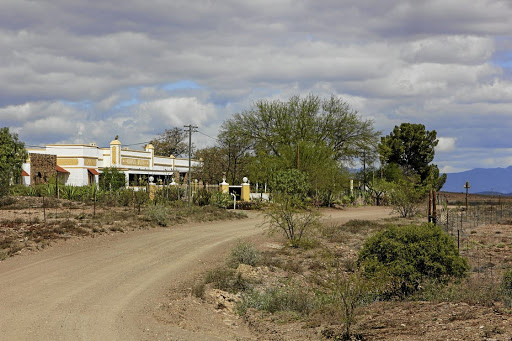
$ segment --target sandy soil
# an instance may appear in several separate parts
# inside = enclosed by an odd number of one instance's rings
[[[95,238],[74,238],[60,242],[47,250],[20,255],[0,262],[0,340],[246,340],[255,339],[248,327],[231,314],[216,313],[204,307],[191,297],[187,290],[199,274],[221,262],[230,246],[240,238],[263,238],[262,217],[249,211],[249,218],[244,220],[184,225],[165,229],[137,230],[122,234],[103,235]],[[373,208],[359,208],[340,211],[331,210],[325,213],[329,220],[341,222],[356,218],[367,219],[386,217],[389,213],[389,209]]]

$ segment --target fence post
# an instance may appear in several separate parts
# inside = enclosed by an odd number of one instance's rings
[[[457,230],[457,245],[459,252],[460,250],[460,230]]]
[[[42,199],[43,207],[43,220],[46,225],[46,218],[45,203],[45,198],[43,195]]]

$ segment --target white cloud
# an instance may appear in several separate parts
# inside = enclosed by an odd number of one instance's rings
[[[404,47],[402,54],[405,61],[413,63],[428,63],[451,64],[478,64],[485,63],[492,55],[494,51],[494,40],[490,37],[468,36],[436,36],[414,41]]]
[[[277,0],[198,2],[149,0],[143,3],[133,0],[124,1],[122,6],[114,2],[86,2],[82,0],[32,3],[7,0],[0,3],[0,123],[20,133],[20,137],[35,143],[85,141],[106,144],[118,133],[125,144],[146,141],[167,127],[191,124],[203,127],[209,135],[214,135],[223,121],[260,99],[286,99],[295,94],[339,95],[366,118],[374,118],[376,128],[386,134],[402,122],[423,123],[441,136],[436,160],[442,169],[459,169],[484,164],[485,154],[496,150],[495,163],[508,162],[501,150],[512,146],[508,137],[511,127],[512,88],[511,67],[506,65],[511,48],[512,6],[510,2],[497,0],[429,0],[421,2],[352,0],[305,1]],[[182,81],[198,84],[197,88],[168,89],[163,86]]]
[[[450,152],[455,150],[455,143],[457,139],[453,137],[438,137],[439,142],[438,143],[437,147],[435,149],[436,152]]]

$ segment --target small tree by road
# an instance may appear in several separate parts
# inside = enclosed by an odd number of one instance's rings
[[[11,182],[18,182],[21,177],[22,165],[28,157],[27,152],[24,147],[24,143],[18,140],[18,135],[10,132],[8,127],[0,128],[0,198],[8,193]]]

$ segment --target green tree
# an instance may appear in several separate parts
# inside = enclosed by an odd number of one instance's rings
[[[274,173],[270,183],[270,188],[273,194],[277,194],[291,196],[296,198],[302,200],[306,197],[310,187],[310,183],[309,182],[306,174],[302,172],[295,169],[286,170],[278,171]]]
[[[102,190],[106,190],[115,191],[126,186],[126,181],[125,174],[114,167],[103,168],[101,175],[100,173],[99,185]]]
[[[27,152],[24,147],[24,143],[18,140],[18,135],[10,132],[8,127],[0,128],[0,197],[6,195],[8,192],[11,181],[18,182],[21,176],[22,166],[28,156]]]
[[[242,178],[246,175],[244,172],[250,158],[250,151],[252,147],[252,141],[245,135],[240,133],[235,123],[228,120],[222,124],[221,130],[218,136],[220,146],[225,153],[227,164],[225,164],[225,172],[229,183],[241,183]]]
[[[167,129],[156,138],[150,141],[154,148],[155,155],[166,156],[180,156],[188,153],[188,144],[184,142],[187,137],[187,132],[186,132],[179,128],[176,127],[171,129]]]
[[[252,142],[252,147],[257,150],[261,149],[278,157],[282,156],[283,146],[290,146],[295,147],[301,142],[306,141],[316,145],[324,145],[334,152],[332,157],[337,160],[351,160],[359,156],[363,150],[371,150],[376,146],[379,133],[373,129],[373,121],[363,119],[348,104],[337,97],[332,96],[328,99],[322,99],[318,96],[310,95],[304,98],[293,96],[288,102],[260,100],[250,109],[234,115],[225,129],[235,129],[239,135]]]
[[[298,169],[306,173],[313,190],[323,191],[329,195],[334,191],[339,191],[341,178],[345,173],[341,162],[350,162],[364,154],[370,155],[376,148],[379,132],[375,131],[371,120],[365,120],[345,102],[335,96],[325,99],[312,95],[303,98],[295,95],[286,102],[278,100],[274,101],[260,100],[249,109],[237,114],[223,125],[221,134],[237,137],[238,141],[242,141],[243,148],[239,148],[243,156],[239,159],[245,163],[244,168],[253,182],[268,182],[270,175],[279,170]]]
[[[393,183],[389,183],[389,192],[391,204],[393,207],[393,211],[399,214],[402,218],[412,217],[417,214],[419,206],[427,194],[428,188],[417,183],[413,176],[408,177],[404,176],[399,180]]]
[[[415,174],[419,175],[422,183],[434,187],[439,190],[443,185],[446,180],[446,173],[440,176],[438,167],[430,163],[434,160],[435,148],[438,143],[437,134],[435,130],[430,131],[426,130],[423,124],[402,123],[400,126],[396,126],[390,134],[381,138],[381,142],[378,147],[382,164],[396,164],[400,166],[407,175]]]
[[[223,177],[226,172],[227,168],[227,156],[224,150],[221,147],[215,146],[200,149],[196,151],[194,157],[197,159],[202,159],[202,163],[200,167],[196,170],[199,178],[206,182],[210,184],[217,184],[221,182]]]
[[[367,183],[368,190],[371,194],[374,200],[375,200],[375,204],[376,206],[380,206],[384,197],[388,194],[393,191],[393,183],[391,183],[382,178],[377,178]]]

